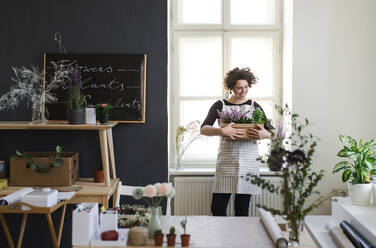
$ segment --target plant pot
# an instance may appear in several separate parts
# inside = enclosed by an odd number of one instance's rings
[[[102,170],[95,170],[93,173],[94,178],[94,182],[97,183],[105,182],[104,181],[104,171]]]
[[[84,116],[84,109],[68,109],[67,111],[67,115],[68,123],[71,124],[83,124]]]
[[[190,234],[181,234],[180,237],[181,237],[181,241],[182,247],[189,246],[190,242]]]
[[[264,124],[251,124],[247,123],[249,124],[233,124],[232,127],[236,129],[239,129],[244,130],[244,133],[241,138],[238,138],[238,140],[248,140],[252,139],[248,136],[248,134],[249,129],[253,128],[256,129],[261,129],[259,128],[264,127]],[[228,125],[229,124],[221,124],[221,127],[224,127]]]
[[[164,235],[162,234],[160,235],[154,235],[154,242],[155,246],[162,246],[163,242],[163,237]]]
[[[373,183],[373,187],[372,185],[373,191],[372,190],[373,193],[373,204],[376,205],[376,183]]]
[[[99,116],[99,121],[101,124],[105,124],[108,123],[109,117],[109,115],[102,115],[104,116]]]
[[[348,186],[348,190],[350,198],[351,201],[353,205],[369,205],[371,202],[371,200],[373,185],[372,183],[360,184],[354,184],[349,183]]]
[[[168,234],[166,235],[167,237],[167,242],[168,246],[175,246],[176,236],[175,234]]]

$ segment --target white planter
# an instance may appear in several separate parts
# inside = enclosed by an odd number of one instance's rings
[[[373,185],[372,183],[364,184],[356,184],[352,185],[350,182],[348,185],[348,190],[351,202],[355,205],[369,205],[371,202],[371,198],[373,189]]]
[[[376,205],[376,183],[373,183],[373,204]]]

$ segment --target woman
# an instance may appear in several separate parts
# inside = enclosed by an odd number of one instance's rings
[[[260,194],[260,189],[256,186],[247,181],[242,177],[249,173],[255,175],[259,175],[259,164],[257,160],[258,156],[258,149],[257,140],[272,138],[273,133],[264,128],[254,129],[249,129],[248,134],[252,140],[236,140],[244,134],[243,130],[236,129],[232,127],[233,123],[229,124],[224,127],[212,127],[217,119],[219,120],[218,111],[229,111],[234,109],[243,113],[248,112],[246,116],[251,118],[254,109],[259,108],[264,113],[260,105],[253,101],[246,98],[249,88],[257,82],[257,79],[249,68],[235,68],[227,73],[225,80],[225,88],[230,91],[231,95],[228,99],[219,100],[212,105],[206,118],[201,127],[200,133],[204,135],[211,136],[217,135],[221,136],[219,149],[217,159],[215,178],[215,184],[213,193],[211,209],[213,216],[226,216],[226,210],[229,199],[233,192],[235,195],[235,216],[248,216],[250,197],[253,195]]]

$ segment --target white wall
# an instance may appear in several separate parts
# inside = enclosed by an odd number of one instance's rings
[[[327,173],[318,188],[323,195],[333,188],[345,188],[339,174],[333,175],[331,171],[335,163],[340,160],[335,156],[341,147],[338,137],[339,134],[349,135],[357,139],[362,138],[368,140],[376,137],[376,0],[295,0],[293,5],[292,72],[292,101],[293,111],[311,120],[315,125],[311,131],[321,139],[317,150],[318,156],[313,165],[315,170],[324,169]],[[318,209],[315,213],[326,214],[330,212],[329,204]]]

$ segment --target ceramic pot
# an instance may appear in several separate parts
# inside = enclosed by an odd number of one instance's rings
[[[159,229],[163,229],[161,228],[161,224],[159,216],[159,207],[152,207],[151,210],[151,217],[148,226],[149,238],[153,238],[154,236],[155,231]]]
[[[372,183],[360,184],[354,184],[348,183],[348,190],[350,199],[353,205],[369,205],[371,202],[371,200],[373,185]]]
[[[167,242],[168,246],[175,246],[176,236],[175,234],[168,234],[166,235],[167,237]]]
[[[93,173],[94,178],[94,182],[97,183],[105,182],[104,181],[104,171],[102,170],[95,170]]]
[[[154,235],[154,240],[155,246],[162,246],[163,242],[163,239],[164,235],[162,234],[160,235]]]
[[[182,247],[189,246],[190,242],[190,234],[181,234],[180,237],[181,237],[181,241]]]
[[[84,116],[84,109],[68,109],[67,111],[67,115],[68,123],[70,124],[74,124],[78,125],[79,124],[83,124]]]
[[[99,122],[102,124],[106,124],[107,123],[109,119],[109,115],[103,115],[99,116]]]

